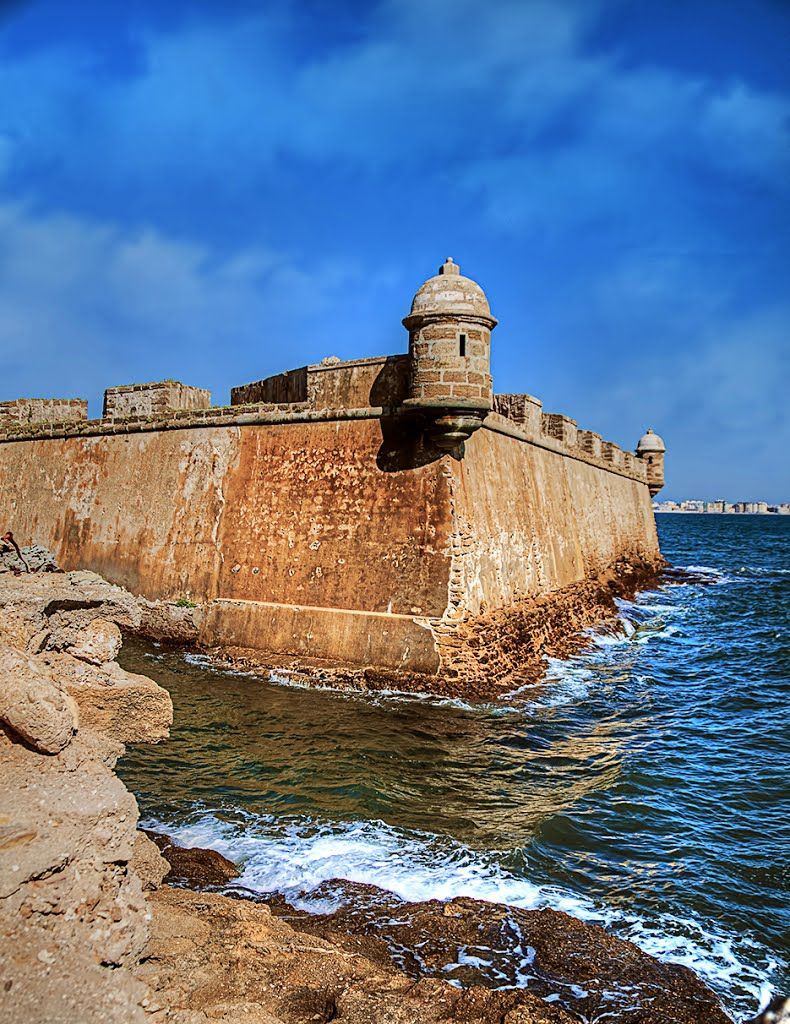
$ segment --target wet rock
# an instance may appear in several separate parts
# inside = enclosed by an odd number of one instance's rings
[[[74,700],[56,680],[51,677],[44,666],[6,644],[0,643],[0,722],[4,723],[19,737],[38,751],[45,754],[56,754],[68,744],[78,727],[78,710]]]
[[[529,911],[465,898],[409,904],[379,890],[339,880],[322,886],[314,894],[317,899],[343,897],[347,906],[331,914],[313,915],[293,910],[281,901],[271,901],[273,912],[286,916],[295,927],[380,961],[384,953],[413,978],[431,976],[451,980],[465,987],[527,987],[530,993],[557,1003],[573,1020],[621,1019],[637,1024],[729,1024],[715,994],[686,967],[660,962],[629,942],[617,938],[601,928],[552,910]]]
[[[773,998],[768,1006],[756,1017],[745,1023],[747,1024],[790,1024],[790,998],[779,995]]]
[[[562,1008],[548,1004],[526,991],[495,992],[478,987],[464,991],[438,979],[428,978],[416,982],[388,964],[378,964],[365,956],[294,929],[286,921],[273,917],[267,906],[214,893],[197,893],[165,886],[150,896],[153,919],[152,936],[136,975],[153,989],[160,1000],[196,1014],[194,1021],[221,1021],[232,1024],[250,1020],[267,1024],[303,1024],[336,1020],[345,1024],[549,1024],[573,1024],[574,1020]]]
[[[155,844],[171,868],[165,877],[168,882],[182,883],[194,888],[199,888],[225,885],[242,874],[234,863],[215,851],[201,848],[188,848],[177,845],[170,837],[154,831],[144,830],[145,835]]]

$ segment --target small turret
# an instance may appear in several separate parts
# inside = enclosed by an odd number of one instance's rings
[[[664,459],[666,448],[663,439],[650,428],[646,432],[639,441],[636,450],[636,456],[646,464],[648,487],[652,498],[664,487]]]
[[[449,257],[436,275],[428,279],[415,294],[410,313],[402,322],[409,332],[409,352],[412,364],[408,399],[404,404],[406,408],[422,414],[426,421],[426,432],[436,447],[447,450],[455,449],[479,427],[492,407],[492,381],[490,373],[490,333],[497,323],[490,310],[487,298],[478,284],[460,273],[460,268]]]

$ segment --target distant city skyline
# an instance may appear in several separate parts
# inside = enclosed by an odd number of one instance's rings
[[[757,494],[774,503],[790,496],[790,436],[787,413],[790,318],[790,68],[786,59],[790,6],[766,0],[695,0],[671,4],[630,0],[386,0],[366,4],[236,0],[141,0],[130,6],[94,1],[21,0],[0,7],[0,397],[85,397],[97,416],[105,387],[168,378],[210,389],[221,404],[232,387],[333,354],[345,358],[406,351],[407,335],[400,322],[418,285],[450,254],[486,290],[500,325],[493,334],[492,365],[496,391],[534,393],[547,411],[563,413],[631,451],[647,426],[667,441],[666,492],[714,500],[724,493]]]
[[[763,500],[740,500],[730,501],[726,499],[718,499],[714,500],[657,498],[653,502],[653,506],[656,511],[667,512],[671,511],[717,513],[750,514],[790,514],[790,502],[767,502]]]

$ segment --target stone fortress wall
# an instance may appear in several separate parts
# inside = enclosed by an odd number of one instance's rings
[[[406,323],[410,337],[410,354],[342,362],[333,359],[233,389],[230,406],[212,407],[208,392],[174,382],[109,389],[102,419],[0,420],[0,519],[6,528],[52,547],[64,568],[87,567],[151,600],[189,599],[200,604],[201,643],[312,663],[359,666],[392,673],[511,676],[519,657],[516,638],[529,608],[531,634],[550,634],[544,599],[574,610],[571,626],[582,626],[591,618],[577,588],[606,581],[619,566],[654,567],[660,562],[647,473],[656,485],[659,466],[583,430],[565,415],[543,413],[540,401],[526,394],[491,395],[486,350],[475,347],[496,323],[481,290],[449,263],[418,292]],[[473,380],[468,389],[458,378],[466,365]]]
[[[377,418],[396,409],[406,391],[408,356],[386,356],[343,362],[331,359],[233,389],[229,406],[212,406],[209,391],[172,381],[116,387],[105,390],[103,417],[88,420],[86,399],[25,399],[0,403],[0,443],[45,438],[70,438],[216,426],[236,426],[345,419]],[[491,430],[505,419],[512,435],[583,461],[647,481],[647,465],[634,454],[590,431],[578,429],[575,421],[564,415],[543,413],[541,400],[526,394],[496,394],[485,426]],[[381,383],[384,370],[388,379]]]

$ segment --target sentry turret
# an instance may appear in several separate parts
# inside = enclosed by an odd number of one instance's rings
[[[665,482],[664,473],[664,459],[666,448],[663,439],[650,428],[646,432],[639,441],[636,450],[636,456],[646,464],[648,487],[652,498],[663,488]]]
[[[411,361],[409,396],[403,406],[423,416],[427,435],[436,447],[446,450],[456,449],[478,429],[492,407],[492,379],[490,373],[490,333],[498,321],[492,316],[486,295],[477,283],[461,274],[459,266],[449,257],[434,276],[428,279],[415,294],[410,313],[402,322],[409,332],[409,353]]]

